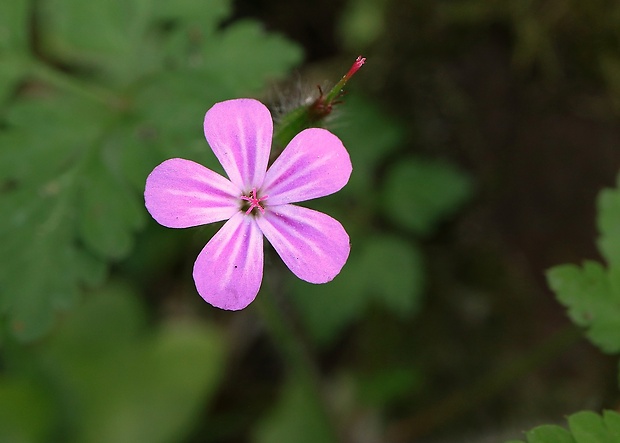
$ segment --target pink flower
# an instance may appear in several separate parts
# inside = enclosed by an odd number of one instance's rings
[[[243,309],[255,299],[261,285],[263,270],[263,234],[273,246],[289,269],[300,279],[313,283],[325,283],[333,279],[344,266],[350,252],[349,237],[339,222],[323,213],[292,204],[331,194],[339,190],[348,182],[352,169],[348,153],[339,139],[327,130],[315,128],[307,129],[296,135],[267,171],[274,123],[268,110],[261,102],[250,99],[236,99],[215,104],[205,115],[204,130],[207,141],[226,172],[228,179],[195,162],[178,158],[169,159],[157,166],[147,178],[145,192],[146,207],[155,220],[166,227],[183,228],[228,220],[202,250],[195,261],[193,275],[198,292],[207,302],[222,309],[235,310]]]

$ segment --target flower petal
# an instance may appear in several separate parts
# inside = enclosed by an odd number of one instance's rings
[[[216,233],[199,254],[194,264],[193,275],[197,290],[204,300],[216,307],[228,310],[239,310],[244,308],[252,302],[258,293],[261,284],[263,271],[263,235],[252,217],[246,216],[242,213],[237,213]]]
[[[206,139],[232,182],[238,186],[244,192],[250,192],[254,187],[261,188],[267,166],[271,145],[273,129],[273,122],[269,110],[259,101],[251,99],[237,99],[217,103],[207,111],[204,121],[204,131]]]
[[[347,233],[339,222],[326,214],[306,208],[294,205],[279,205],[266,210],[264,215],[254,218],[265,236],[278,253],[284,262],[295,275],[301,279],[313,283],[324,283],[330,281],[340,272],[348,257],[350,249],[349,238]]]
[[[266,205],[276,205],[303,201],[331,194],[341,189],[348,181],[352,171],[352,167],[349,155],[342,143],[336,136],[326,130],[318,128],[311,128],[301,132],[294,137],[282,153],[268,170],[263,183],[262,192],[270,197],[266,200]]]
[[[174,158],[165,161],[156,167],[147,178],[144,196],[146,208],[157,222],[167,227],[176,228],[182,228],[206,224],[227,219],[240,210],[239,190],[227,179],[205,167],[192,161],[179,158]]]

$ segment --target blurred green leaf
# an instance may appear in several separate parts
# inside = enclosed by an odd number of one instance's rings
[[[576,443],[613,443],[618,441],[620,434],[608,428],[605,422],[609,418],[604,418],[594,412],[586,411],[582,411],[568,417],[568,424]],[[606,411],[606,417],[610,417],[619,414]]]
[[[286,442],[307,443],[328,442],[332,441],[331,432],[326,426],[326,422],[318,413],[321,409],[311,402],[315,396],[308,394],[306,386],[291,378],[282,388],[279,401],[273,409],[258,423],[253,440],[256,443]]]
[[[414,159],[409,159],[395,164],[388,173],[383,189],[383,201],[386,215],[397,224],[420,235],[427,235],[432,233],[438,223],[455,212],[472,193],[472,184],[468,176],[450,164],[437,161]]]
[[[341,272],[333,281],[323,285],[311,285],[297,280],[293,282],[293,297],[310,332],[319,343],[326,344],[347,326],[357,319],[372,304],[384,306],[398,315],[411,315],[417,309],[424,283],[423,258],[414,246],[395,237],[384,235],[377,235],[367,238],[357,249],[354,244],[351,256]]]
[[[341,139],[350,154],[354,170],[349,182],[343,191],[348,194],[358,196],[362,194],[374,191],[376,184],[376,173],[381,161],[400,147],[405,135],[403,125],[372,103],[353,94],[345,97],[340,109],[342,113],[340,118],[334,122],[333,130]]]
[[[368,46],[378,39],[385,32],[386,22],[385,13],[388,5],[388,1],[364,0],[357,0],[355,1],[348,1],[345,9],[341,15],[341,23],[339,29],[340,36],[346,48],[357,51]]]
[[[568,422],[569,430],[556,425],[545,425],[534,428],[526,433],[527,443],[614,443],[620,441],[620,414],[614,411],[607,410],[603,412],[602,416],[593,412],[588,411],[584,411],[573,414],[568,417]]]
[[[11,51],[24,52],[26,51],[29,36],[28,31],[28,20],[30,12],[31,4],[30,0],[13,0],[0,2],[0,57],[4,54]]]
[[[206,142],[202,123],[206,112],[212,104],[235,96],[235,90],[226,86],[221,80],[221,75],[206,75],[194,70],[181,70],[174,72],[164,71],[142,83],[136,92],[136,110],[140,116],[137,129],[144,137],[149,149],[155,149],[160,160],[171,157],[181,157],[191,159],[214,168],[217,163]],[[158,163],[151,163],[151,169]]]
[[[231,14],[231,0],[209,0],[202,2],[198,2],[194,0],[177,0],[173,2],[166,0],[151,0],[155,20],[178,20],[185,24],[190,23],[195,24],[200,26],[199,30],[207,35],[212,33],[224,18]]]
[[[54,411],[50,400],[37,383],[23,378],[14,378],[0,377],[0,441],[8,443],[29,443],[49,441],[50,434],[53,428]]]
[[[586,261],[581,268],[570,264],[557,266],[547,271],[547,277],[549,284],[559,301],[568,308],[568,315],[577,325],[587,328],[587,337],[606,353],[615,353],[620,351],[620,296],[611,290],[607,273],[605,269],[601,264],[591,261]]]
[[[338,276],[328,283],[320,286],[309,284],[296,279],[292,281],[291,291],[294,301],[298,308],[307,329],[314,339],[321,344],[327,344],[339,334],[343,328],[356,320],[363,314],[367,301],[364,285],[366,281],[359,272],[359,268],[351,256]]]
[[[618,187],[615,189],[606,189],[600,192],[597,202],[597,208],[598,212],[597,221],[598,228],[600,235],[598,241],[598,245],[600,250],[609,264],[616,265],[620,265],[620,175],[618,178]]]
[[[543,425],[526,432],[527,442],[530,443],[576,443],[568,430],[556,425]]]
[[[28,58],[28,37],[30,6],[29,0],[12,0],[0,2],[0,105],[9,96],[16,84],[27,71],[26,59]]]
[[[1,194],[0,207],[8,216],[0,219],[0,250],[4,257],[12,257],[0,271],[0,305],[3,315],[8,315],[11,330],[24,340],[37,338],[51,327],[56,310],[69,308],[78,296],[81,282],[99,283],[105,273],[103,264],[77,244],[74,232],[77,214],[75,204],[80,181],[83,177],[82,164],[95,147],[102,130],[100,126],[91,124],[92,120],[103,122],[105,118],[101,110],[81,102],[60,97],[43,101],[22,101],[11,108],[7,116],[8,130],[0,134],[4,149],[0,153],[0,180],[8,188]]]
[[[246,94],[257,93],[267,84],[281,77],[281,73],[289,69],[301,61],[303,53],[299,47],[278,34],[267,33],[259,23],[247,20],[235,23],[219,33],[204,41],[202,52],[202,58],[198,63],[198,70],[207,75],[217,74],[225,86]]]
[[[42,5],[42,30],[47,49],[61,59],[80,63],[93,64],[128,79],[137,72],[144,72],[148,53],[150,48],[146,46],[144,38],[150,19],[149,0],[112,0],[89,2],[78,0],[46,0]]]
[[[10,181],[22,186],[46,186],[56,188],[61,185],[61,181],[67,176],[66,172],[76,165],[82,157],[94,149],[94,145],[104,132],[104,127],[112,115],[105,109],[97,105],[80,99],[59,95],[53,95],[38,99],[21,99],[10,107],[5,116],[6,130],[0,132],[0,181]]]
[[[168,324],[155,333],[148,332],[144,327],[143,308],[126,288],[117,285],[90,296],[87,301],[73,312],[41,351],[39,363],[54,391],[58,393],[57,404],[63,416],[71,420],[64,425],[73,437],[67,440],[86,443],[107,442],[161,442],[180,441],[190,430],[200,408],[213,392],[221,372],[222,356],[221,340],[215,332],[199,324],[178,322]]]
[[[33,195],[29,190],[13,192],[0,198],[0,210],[11,215],[2,220],[0,227],[0,254],[8,258],[0,269],[0,309],[3,315],[7,315],[10,329],[23,340],[31,340],[48,331],[52,324],[55,313],[58,309],[65,309],[73,304],[78,295],[79,283],[98,278],[90,273],[100,272],[97,265],[83,266],[77,264],[82,257],[77,246],[73,242],[73,233],[65,198],[60,195]]]
[[[365,291],[379,303],[384,305],[397,314],[408,315],[417,309],[424,283],[425,273],[423,257],[418,249],[396,237],[390,236],[379,236],[369,238],[364,245],[358,269],[361,275],[367,276],[365,280]]]
[[[124,257],[131,251],[133,243],[133,233],[144,223],[146,214],[142,206],[137,200],[128,187],[103,166],[101,161],[95,161],[86,167],[80,185],[80,208],[79,227],[80,237],[89,248],[103,257],[115,259]]]
[[[359,397],[365,404],[379,408],[384,408],[396,399],[405,397],[411,393],[420,383],[420,374],[413,368],[394,368],[390,367],[373,374],[364,376],[358,377],[360,394],[359,392]]]

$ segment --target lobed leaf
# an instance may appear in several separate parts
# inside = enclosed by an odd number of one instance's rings
[[[576,443],[568,430],[556,425],[542,425],[526,433],[527,441],[529,443]]]
[[[62,60],[83,65],[93,65],[125,81],[136,78],[138,74],[145,72],[150,48],[146,46],[145,37],[150,20],[149,0],[112,0],[89,2],[77,0],[47,0],[42,3],[41,24],[42,40],[50,53]]]
[[[547,272],[547,279],[551,288],[560,302],[567,307],[569,316],[577,325],[587,328],[588,338],[605,352],[615,353],[620,351],[620,296],[612,290],[606,269],[597,262],[587,261],[580,267],[573,265],[563,265],[554,267]]]
[[[264,88],[265,84],[280,78],[282,73],[299,63],[302,58],[302,52],[299,47],[278,34],[266,33],[262,26],[256,22],[247,20],[234,23],[223,31],[205,40],[201,53],[202,57],[197,63],[197,69],[208,76],[225,72],[225,76],[219,76],[225,86],[246,94],[253,94]]]

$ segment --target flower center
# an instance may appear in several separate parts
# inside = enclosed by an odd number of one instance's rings
[[[260,203],[269,197],[266,195],[258,198],[257,192],[255,187],[251,191],[248,196],[242,195],[240,198],[248,203],[243,206],[243,210],[247,207],[245,214],[248,215],[256,208],[260,211],[261,214],[264,214],[265,209]]]

